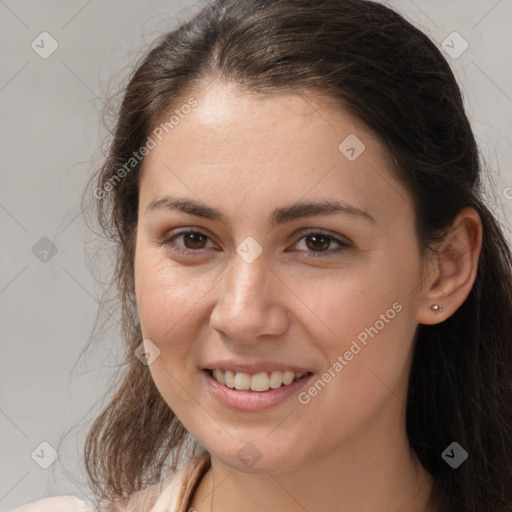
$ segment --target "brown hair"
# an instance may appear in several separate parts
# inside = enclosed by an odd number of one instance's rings
[[[166,464],[182,453],[188,433],[157,391],[148,368],[133,355],[143,338],[132,307],[134,253],[141,160],[119,179],[119,171],[145,143],[159,120],[192,91],[197,91],[215,79],[237,84],[242,89],[256,93],[315,90],[330,97],[364,121],[383,142],[396,162],[396,175],[409,189],[415,203],[417,232],[423,254],[445,235],[458,212],[465,207],[474,207],[483,222],[483,242],[476,280],[466,302],[448,319],[437,325],[418,325],[409,385],[406,422],[409,441],[427,471],[434,476],[434,493],[441,511],[490,512],[512,510],[512,299],[511,252],[499,224],[484,203],[479,155],[458,85],[444,57],[428,37],[387,6],[364,0],[220,0],[207,3],[196,15],[175,30],[164,35],[138,65],[127,85],[106,161],[94,178],[98,218],[106,237],[116,244],[116,268],[113,282],[120,294],[126,354],[125,369],[116,393],[91,428],[85,446],[86,469],[98,500],[114,501],[160,480]],[[469,453],[469,458],[455,471],[444,462],[440,453],[455,440]]]

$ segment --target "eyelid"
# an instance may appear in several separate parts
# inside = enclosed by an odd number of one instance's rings
[[[293,245],[297,245],[300,241],[308,236],[315,235],[321,235],[327,238],[332,242],[339,244],[339,248],[331,249],[324,251],[313,251],[295,250],[291,252],[300,252],[308,254],[308,257],[325,257],[337,254],[352,247],[352,242],[340,235],[335,235],[319,228],[307,228],[294,234],[294,239],[297,238]],[[159,242],[161,245],[169,247],[174,243],[174,240],[180,236],[191,233],[198,234],[205,236],[207,240],[213,243],[210,236],[201,228],[188,227],[163,235]],[[175,247],[170,250],[186,255],[201,254],[209,248],[205,247],[200,249],[190,249],[179,246]]]
[[[320,228],[305,228],[294,233],[293,237],[299,237],[299,240],[305,236],[317,234],[322,235],[333,240],[337,242],[341,245],[353,245],[353,242],[347,237],[343,235],[331,232],[327,230]]]
[[[199,228],[189,227],[168,233],[163,235],[158,241],[160,245],[167,247],[174,245],[174,240],[179,237],[183,235],[191,233],[198,234],[202,235],[207,238],[207,242],[209,241],[213,243],[210,236],[201,229]],[[170,249],[181,254],[190,255],[194,253],[201,254],[205,250],[210,248],[193,249],[189,249],[185,247],[178,246]]]
[[[347,239],[343,240],[341,235],[334,235],[322,229],[307,228],[296,233],[293,237],[298,237],[296,242],[292,245],[297,245],[300,241],[308,236],[315,235],[321,235],[340,246],[336,248],[323,251],[302,251],[300,250],[292,252],[303,252],[307,254],[307,257],[318,258],[338,255],[339,253],[347,250],[353,246],[352,242]]]

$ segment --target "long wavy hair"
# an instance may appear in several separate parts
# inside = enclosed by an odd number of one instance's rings
[[[206,3],[176,29],[163,35],[135,66],[125,90],[104,163],[91,179],[96,216],[105,237],[115,245],[115,270],[112,284],[120,299],[122,334],[127,354],[111,399],[89,430],[84,449],[86,470],[98,503],[125,503],[134,493],[160,481],[165,471],[173,471],[187,444],[188,433],[156,389],[148,368],[133,353],[143,340],[133,305],[134,279],[134,252],[138,204],[138,186],[143,159],[125,165],[144,146],[155,127],[193,91],[199,91],[214,80],[228,82],[255,93],[316,91],[327,95],[364,122],[384,144],[394,160],[396,177],[407,187],[414,201],[417,238],[423,256],[441,240],[462,208],[473,207],[483,222],[483,239],[476,280],[468,298],[452,316],[437,325],[418,325],[408,391],[406,425],[409,443],[434,481],[433,495],[440,510],[448,512],[491,512],[512,510],[512,253],[498,221],[483,200],[485,193],[478,148],[464,108],[461,92],[451,69],[435,43],[396,12],[381,4],[364,0],[219,0]],[[456,471],[443,461],[440,453],[455,440],[470,454],[468,458]]]

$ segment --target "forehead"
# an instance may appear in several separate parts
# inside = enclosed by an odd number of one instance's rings
[[[310,200],[332,198],[349,201],[356,207],[374,210],[373,216],[382,216],[385,210],[394,215],[401,208],[410,208],[410,200],[405,189],[396,179],[385,148],[376,136],[357,118],[324,97],[293,92],[259,95],[244,93],[232,85],[212,84],[202,92],[185,96],[174,105],[168,117],[176,113],[173,125],[145,158],[143,178],[141,184],[141,206],[150,202],[163,193],[185,195],[219,207],[231,205],[238,209],[253,206],[270,210],[278,201],[286,204],[306,198]],[[180,110],[180,105],[190,104],[190,97],[197,101],[194,107]]]

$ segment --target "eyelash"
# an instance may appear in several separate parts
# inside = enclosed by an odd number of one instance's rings
[[[320,258],[334,255],[349,249],[351,245],[321,230],[313,230],[302,234],[302,235],[294,245],[303,239],[313,235],[320,235],[326,238],[331,242],[335,242],[341,246],[334,250],[316,251],[307,250],[302,252],[310,253],[308,257],[315,258]],[[171,249],[172,250],[181,254],[190,255],[203,252],[206,248],[196,249],[187,249],[176,245],[174,241],[181,236],[189,234],[196,234],[204,236],[209,240],[209,236],[199,230],[185,230],[174,234],[161,240],[160,244]]]

